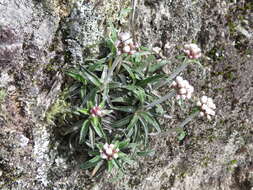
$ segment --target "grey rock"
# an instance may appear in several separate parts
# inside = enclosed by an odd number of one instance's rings
[[[187,126],[188,137],[182,142],[178,142],[176,134],[160,137],[152,137],[149,146],[157,151],[154,156],[140,159],[138,164],[129,167],[128,173],[121,180],[114,182],[108,181],[109,175],[105,173],[99,180],[91,180],[87,174],[90,172],[80,170],[78,165],[86,159],[84,152],[73,153],[55,131],[55,127],[45,122],[45,114],[61,93],[64,77],[61,70],[81,63],[85,58],[86,48],[98,41],[103,33],[103,28],[99,28],[98,23],[103,17],[102,13],[98,14],[91,3],[79,1],[67,1],[51,0],[42,1],[36,0],[0,0],[0,88],[6,89],[7,94],[0,106],[0,189],[32,189],[36,190],[59,189],[63,190],[86,189],[120,190],[125,189],[164,189],[179,190],[183,189],[196,190],[240,189],[251,190],[253,186],[252,157],[253,153],[252,130],[253,123],[252,52],[253,44],[249,34],[253,34],[251,3],[245,0],[238,2],[215,0],[201,0],[197,1],[183,0],[150,0],[138,1],[136,8],[136,16],[134,28],[138,40],[145,46],[161,48],[164,57],[170,58],[179,53],[183,43],[195,41],[202,47],[203,52],[206,56],[201,61],[206,72],[202,78],[195,67],[184,74],[199,92],[205,91],[208,95],[213,97],[218,109],[217,116],[214,121],[210,123],[198,120]],[[179,109],[175,108],[169,115],[168,120],[164,121],[169,129],[181,121],[173,119],[185,116]],[[100,6],[107,6],[109,2],[104,1]],[[68,8],[69,12],[62,7]]]

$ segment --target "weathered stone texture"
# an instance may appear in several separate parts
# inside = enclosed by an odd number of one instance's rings
[[[86,171],[81,171],[78,166],[79,161],[84,161],[85,154],[69,152],[65,141],[60,141],[54,131],[54,127],[45,122],[45,113],[57,98],[62,89],[63,80],[62,69],[82,62],[85,57],[85,48],[97,41],[103,35],[103,27],[99,27],[100,20],[105,18],[103,11],[97,12],[96,9],[103,10],[110,10],[113,15],[113,21],[118,21],[110,5],[117,4],[117,11],[120,5],[117,0],[105,1],[94,10],[92,1],[70,0],[61,1],[57,0],[0,0],[0,89],[8,93],[0,105],[0,189],[30,190],[57,189],[65,190],[86,189],[120,190],[124,189],[149,190],[153,189],[190,190],[220,190],[252,190],[253,186],[253,103],[253,76],[252,72],[253,30],[253,3],[248,0],[236,1],[214,0],[149,0],[137,1],[134,28],[137,38],[143,45],[150,47],[161,47],[164,56],[170,57],[178,54],[182,43],[194,41],[201,46],[205,55],[202,62],[206,75],[204,79],[199,77],[194,70],[184,74],[188,79],[192,81],[198,91],[213,97],[218,107],[217,119],[210,123],[198,120],[187,126],[188,137],[184,141],[179,143],[175,135],[159,138],[152,138],[150,146],[158,151],[154,156],[141,159],[139,163],[129,168],[129,173],[121,180],[114,182],[109,182],[106,174],[98,180],[89,179]],[[167,121],[169,127],[173,127],[176,121]]]

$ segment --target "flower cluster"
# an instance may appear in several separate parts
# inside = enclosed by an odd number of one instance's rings
[[[201,49],[195,44],[188,44],[184,45],[184,50],[183,50],[187,55],[190,59],[197,59],[201,57]]]
[[[91,116],[94,117],[102,117],[103,116],[103,112],[99,106],[94,106],[96,107],[93,107],[90,111]]]
[[[202,116],[206,116],[209,121],[211,118],[211,116],[215,116],[215,112],[214,110],[216,109],[216,105],[213,102],[212,98],[210,98],[206,96],[203,96],[199,99],[201,100],[197,102],[197,106],[199,106],[201,111],[200,114]]]
[[[122,33],[120,33],[118,37],[120,39],[116,41],[115,45],[117,48],[117,54],[120,55],[123,53],[128,53],[126,54],[133,55],[135,52],[136,54],[136,50],[138,47],[139,46],[135,43],[134,43],[132,38],[131,37],[130,33],[126,32]]]
[[[176,80],[172,82],[172,87],[176,89],[177,91],[176,99],[178,99],[182,98],[183,100],[186,99],[190,99],[192,96],[193,91],[194,93],[194,87],[191,85],[190,85],[188,81],[183,79],[183,78],[179,76],[175,78],[177,79]]]
[[[116,159],[118,158],[118,154],[119,150],[117,147],[115,150],[115,146],[114,144],[110,144],[110,146],[107,142],[105,145],[104,143],[103,150],[100,150],[100,154],[101,158],[108,160]]]

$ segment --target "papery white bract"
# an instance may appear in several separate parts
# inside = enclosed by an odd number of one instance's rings
[[[216,106],[213,102],[212,98],[210,98],[206,96],[203,96],[199,99],[201,100],[197,102],[197,106],[200,107],[201,112],[200,113],[201,116],[206,116],[208,120],[211,120],[211,116],[215,116],[215,112]]]
[[[118,38],[120,39],[115,42],[115,45],[117,49],[117,55],[121,55],[122,53],[126,53],[130,55],[132,55],[136,53],[136,49],[138,48],[138,44],[134,43],[132,38],[131,37],[130,33],[126,32],[122,32],[124,33],[119,33]]]
[[[100,151],[100,155],[102,159],[110,160],[115,159],[119,158],[118,157],[118,154],[119,150],[117,147],[115,150],[115,146],[114,144],[110,144],[110,146],[108,143],[104,144],[102,151],[101,149]]]
[[[196,44],[190,43],[192,44],[188,44],[184,45],[184,49],[183,50],[187,55],[190,59],[197,59],[201,57],[201,50]]]
[[[185,100],[183,99],[189,99],[191,98],[194,91],[194,87],[190,85],[188,81],[183,79],[181,76],[177,76],[175,80],[176,81],[173,81],[171,86],[175,89],[176,89],[177,93],[176,98],[177,100],[181,98],[181,99]]]

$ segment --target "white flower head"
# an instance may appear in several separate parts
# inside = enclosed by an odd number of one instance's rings
[[[214,103],[213,104],[213,99],[206,96],[203,96],[199,99],[201,100],[197,102],[197,106],[200,107],[201,112],[200,113],[201,116],[206,116],[208,120],[211,120],[211,116],[215,116],[215,111],[216,107]]]
[[[121,55],[122,53],[126,53],[130,55],[132,55],[136,53],[136,49],[138,48],[138,44],[133,42],[133,39],[131,38],[131,34],[127,32],[123,32],[119,34],[118,37],[119,41],[118,39],[115,43],[115,45],[117,49],[117,55]]]
[[[105,143],[102,150],[100,150],[100,155],[102,159],[108,159],[106,160],[116,159],[118,158],[118,154],[119,150],[117,147],[115,150],[115,146],[116,145],[112,144]]]
[[[187,55],[190,59],[197,59],[201,57],[201,50],[196,44],[190,43],[192,44],[188,44],[184,45],[184,50],[183,50]]]
[[[188,81],[183,79],[181,76],[177,76],[175,80],[176,81],[173,81],[171,86],[178,91],[177,92],[176,98],[177,100],[181,98],[181,99],[186,100],[184,99],[189,99],[191,98],[194,91],[194,87],[190,85]]]

